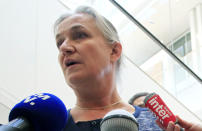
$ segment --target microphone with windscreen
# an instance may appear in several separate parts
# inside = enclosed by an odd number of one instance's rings
[[[0,126],[0,131],[61,131],[65,126],[67,119],[67,111],[65,106],[63,102],[56,96],[52,94],[46,93],[39,93],[41,94],[36,94],[28,97],[23,100],[14,106],[11,111],[9,115],[9,124]]]
[[[157,118],[165,129],[167,128],[170,121],[172,121],[176,124],[178,124],[178,120],[168,107],[158,94],[154,93],[149,93],[151,94],[148,94],[144,100],[145,107],[147,107]],[[184,131],[184,129],[182,128],[180,128],[180,131]]]
[[[132,114],[125,110],[121,109],[115,109],[117,110],[113,110],[106,114],[101,122],[101,127],[100,125],[101,131],[138,131],[138,124],[135,118]]]

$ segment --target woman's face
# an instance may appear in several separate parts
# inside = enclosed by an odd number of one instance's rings
[[[70,86],[75,83],[91,80],[98,78],[104,77],[104,74],[108,73],[111,69],[111,64],[113,63],[111,60],[112,49],[111,45],[109,45],[104,37],[97,27],[93,18],[90,16],[86,14],[76,14],[74,15],[69,17],[62,21],[58,26],[58,28],[56,34],[56,38],[57,46],[59,50],[59,62],[63,71],[65,78],[67,82]]]

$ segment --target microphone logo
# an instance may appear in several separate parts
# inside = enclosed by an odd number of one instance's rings
[[[149,94],[145,99],[144,102],[146,107],[150,109],[155,115],[166,129],[167,125],[168,127],[168,122],[171,121],[175,122],[176,124],[177,120],[174,115],[163,101],[158,94],[154,93]]]
[[[40,93],[38,94],[37,94],[30,96],[26,98],[25,99],[23,102],[24,103],[28,103],[32,106],[35,105],[35,102],[33,102],[34,100],[39,99],[46,100],[52,97],[49,96],[49,95],[41,93]]]

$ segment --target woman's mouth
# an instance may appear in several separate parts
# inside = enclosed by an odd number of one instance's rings
[[[69,67],[68,68],[73,66],[77,64],[79,64],[79,62],[72,60],[66,60],[65,65],[67,66],[65,67]]]
[[[70,62],[66,63],[66,65],[67,67],[77,64],[77,62]]]

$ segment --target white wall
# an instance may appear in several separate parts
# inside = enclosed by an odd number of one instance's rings
[[[0,31],[0,60],[1,58],[0,67],[0,93],[5,95],[0,96],[0,102],[1,102],[11,108],[18,102],[24,98],[34,93],[43,92],[48,92],[53,93],[63,98],[71,94],[66,91],[68,89],[65,84],[58,65],[57,58],[57,50],[55,45],[55,41],[53,35],[53,29],[52,29],[54,21],[59,17],[59,15],[67,10],[59,3],[55,0],[20,0],[4,0],[0,2],[0,14],[1,18],[0,25],[1,30]],[[0,123],[4,122],[3,116],[2,116],[0,111]]]
[[[45,92],[53,93],[62,99],[68,108],[74,106],[75,98],[70,88],[65,84],[64,79],[57,61],[57,50],[55,44],[52,27],[54,22],[58,16],[64,12],[66,9],[55,0],[5,0],[0,2],[0,14],[1,18],[0,25],[0,66],[1,64],[0,73],[0,103],[7,106],[8,108],[12,108],[15,104],[24,98],[34,93]],[[174,98],[161,88],[134,65],[125,61],[127,66],[123,67],[123,71],[121,75],[122,83],[121,85],[122,89],[122,98],[127,101],[135,92],[143,91],[156,92],[160,94],[174,113],[181,115],[182,117],[192,121],[199,121],[196,117],[180,104]],[[7,115],[2,115],[3,112],[0,111],[0,123],[6,123],[8,112],[7,107],[3,113]],[[5,107],[0,106],[1,111]]]
[[[9,111],[10,109],[6,106],[0,103],[0,109],[1,115],[1,119],[0,123],[7,123],[8,121],[8,117]]]

